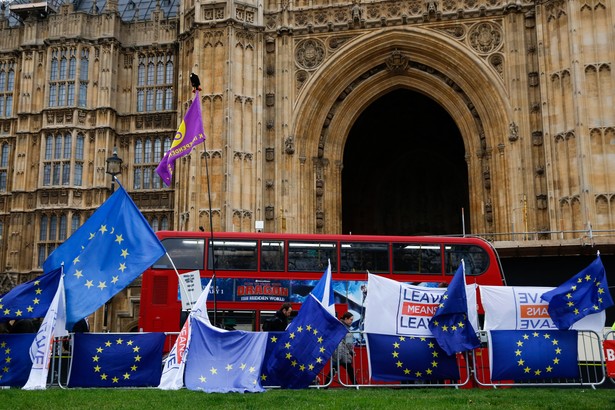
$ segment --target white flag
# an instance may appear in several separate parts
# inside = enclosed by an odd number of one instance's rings
[[[191,333],[190,324],[190,318],[187,318],[175,343],[164,362],[160,383],[158,388],[164,390],[178,390],[184,387],[184,373]],[[212,281],[210,280],[208,284],[202,292],[194,305],[193,309],[190,314],[191,317],[198,317],[210,324],[208,316],[206,303]]]
[[[365,333],[374,333],[386,335],[393,335],[427,337],[434,337],[428,326],[430,321],[441,302],[447,288],[432,288],[410,285],[372,274],[368,274],[368,291],[365,304],[366,310],[364,328]],[[476,307],[476,291],[475,284],[466,285],[467,301],[469,307]],[[468,318],[474,328],[478,330],[478,315],[476,309],[470,308],[468,312]]]
[[[56,293],[46,314],[39,330],[30,348],[30,357],[33,363],[28,380],[22,389],[27,390],[41,390],[46,388],[49,367],[52,351],[54,338],[68,335],[66,328],[66,312],[64,286],[63,274],[62,273]]]
[[[542,300],[541,295],[555,288],[552,287],[491,286],[480,286],[480,295],[485,314],[484,330],[558,330],[548,312],[548,302]],[[572,325],[571,329],[578,330],[591,330],[602,335],[606,317],[605,311],[585,317]]]

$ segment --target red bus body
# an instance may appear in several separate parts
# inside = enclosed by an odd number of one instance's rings
[[[244,330],[260,330],[262,322],[285,302],[292,302],[294,310],[298,310],[302,300],[321,277],[330,259],[338,313],[348,310],[355,312],[355,319],[360,321],[367,282],[367,271],[402,282],[437,286],[449,283],[461,260],[465,261],[467,282],[482,285],[503,286],[505,282],[499,259],[494,248],[485,240],[474,237],[389,236],[250,233],[223,233],[159,231],[157,235],[167,250],[172,262],[165,256],[143,273],[139,322],[139,330],[150,332],[179,332],[182,315],[177,274],[198,270],[204,286],[215,273],[216,288],[212,287],[208,300],[208,310],[217,314],[217,325]]]

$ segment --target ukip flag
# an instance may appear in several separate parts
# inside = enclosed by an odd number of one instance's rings
[[[204,133],[199,93],[196,89],[194,99],[188,110],[177,131],[170,149],[166,152],[156,170],[156,171],[166,185],[170,187],[175,161],[181,157],[190,154],[193,148],[204,141],[206,137]]]
[[[44,317],[49,308],[58,287],[61,273],[61,269],[59,268],[42,275],[30,281],[17,286],[7,293],[0,297],[0,321],[27,319],[38,318]]]
[[[58,268],[64,263],[64,280],[66,295],[66,327],[71,330],[75,323],[92,313],[127,286],[166,252],[164,248],[147,222],[124,188],[120,185],[113,195],[103,203],[81,227],[74,233],[45,260],[43,268],[45,272]]]
[[[458,352],[464,352],[480,346],[480,341],[476,335],[476,331],[473,327],[468,318],[468,307],[465,280],[465,266],[463,261],[457,270],[428,326],[442,349],[449,355],[453,355]]]
[[[601,260],[599,253],[597,258],[587,267],[555,289],[542,295],[542,299],[548,302],[548,311],[553,321],[560,330],[567,330],[577,321],[591,314],[600,312],[614,305],[607,282],[606,272]]]

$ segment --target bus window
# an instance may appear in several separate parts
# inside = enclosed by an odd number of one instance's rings
[[[261,271],[276,271],[280,272],[284,271],[284,241],[261,241]]]
[[[465,265],[465,271],[466,275],[480,275],[487,271],[489,264],[489,257],[486,251],[482,248],[476,245],[458,244],[445,244],[445,258],[446,274],[454,274],[463,258]]]
[[[213,240],[213,253],[215,256],[215,270],[257,270],[257,241],[227,240]],[[210,239],[209,244],[209,250],[208,255],[212,255],[212,242]],[[208,261],[208,269],[213,269],[211,256]]]
[[[355,272],[388,273],[389,271],[389,256],[387,243],[340,243],[340,266],[341,272]]]
[[[331,260],[332,271],[336,271],[337,267],[336,248],[336,244],[332,242],[295,242],[289,241],[288,246],[288,271],[315,272],[324,272],[328,265],[328,260]]]
[[[410,273],[433,274],[442,274],[441,257],[441,250],[440,246],[436,244],[400,243],[393,243],[393,269],[394,273]]]
[[[166,254],[161,257],[153,266],[154,269],[173,269],[173,264],[176,269],[195,270],[202,270],[204,267],[204,239],[178,238],[168,238],[161,241],[169,256],[171,257],[172,263]]]

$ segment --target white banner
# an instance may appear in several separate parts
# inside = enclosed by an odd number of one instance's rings
[[[405,284],[373,274],[368,274],[368,282],[367,297],[365,303],[366,311],[364,325],[365,332],[389,335],[416,336],[433,337],[428,325],[440,302],[447,288],[430,288]],[[478,317],[476,309],[476,285],[466,285],[469,309],[468,317],[474,328],[478,330]]]
[[[194,307],[202,292],[202,288],[199,270],[188,272],[179,275],[180,284],[179,282],[182,310],[189,311]]]
[[[22,389],[27,390],[33,390],[46,389],[50,361],[53,345],[53,341],[55,337],[67,336],[66,325],[66,312],[64,282],[64,276],[62,273],[56,293],[30,348],[30,357],[33,363],[28,380]]]
[[[188,348],[191,336],[190,321],[190,317],[188,317],[185,322],[172,349],[164,360],[160,384],[157,388],[165,390],[178,390],[184,387],[184,375],[185,365],[188,354]],[[207,314],[207,298],[212,283],[211,279],[196,302],[190,316],[198,317],[209,324],[209,318]]]
[[[542,294],[555,288],[552,287],[515,287],[493,286],[480,286],[480,296],[485,313],[484,330],[557,330],[557,326],[552,322],[547,309],[549,304],[541,299]],[[606,318],[605,311],[600,313],[589,315],[575,323],[571,328],[575,330],[591,330],[602,334]]]

